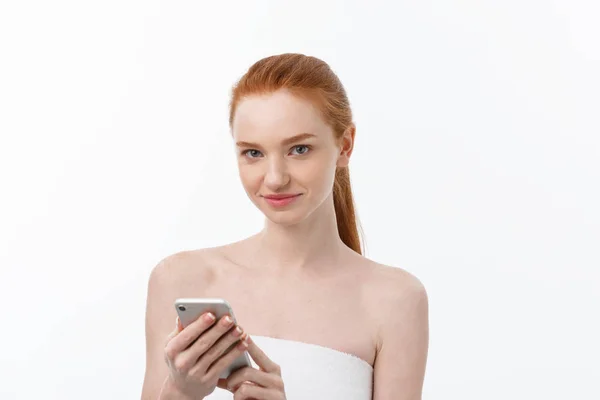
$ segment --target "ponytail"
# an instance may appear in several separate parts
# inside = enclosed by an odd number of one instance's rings
[[[341,239],[346,245],[359,254],[364,255],[361,246],[357,223],[358,222],[355,211],[348,166],[344,168],[338,168],[336,171],[333,190],[333,198],[336,217],[339,234]]]

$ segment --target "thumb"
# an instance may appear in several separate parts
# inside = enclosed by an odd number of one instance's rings
[[[228,390],[227,384],[228,382],[228,380],[226,379],[219,378],[216,386],[222,389],[224,389]]]

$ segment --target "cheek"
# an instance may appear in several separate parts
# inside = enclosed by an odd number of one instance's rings
[[[332,163],[330,159],[321,159],[314,162],[303,164],[296,174],[298,180],[307,186],[318,192],[324,192],[330,190],[333,184],[335,171],[335,163]]]
[[[252,166],[240,163],[238,166],[239,176],[243,186],[248,189],[250,189],[258,185],[260,181],[260,174],[257,168],[253,168]]]

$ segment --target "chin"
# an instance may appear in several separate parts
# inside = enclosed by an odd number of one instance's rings
[[[275,211],[271,210],[261,210],[267,219],[276,224],[284,226],[292,226],[297,224],[304,220],[307,216],[302,213],[298,212],[298,210]]]
[[[301,204],[285,209],[279,210],[272,208],[265,204],[261,204],[258,208],[269,221],[276,224],[284,226],[293,226],[307,219],[311,213],[311,210],[306,207],[306,204]]]
[[[309,218],[323,203],[316,205],[310,202],[311,198],[310,196],[306,196],[301,203],[293,205],[292,207],[278,210],[269,206],[269,205],[264,202],[264,199],[257,199],[254,203],[256,207],[260,210],[267,219],[273,223],[284,226],[292,226],[300,223]]]

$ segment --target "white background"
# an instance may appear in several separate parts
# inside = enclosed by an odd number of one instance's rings
[[[423,280],[430,297],[430,350],[423,398],[429,399],[599,399],[600,211],[600,46],[599,3],[591,0],[429,1],[131,1],[4,1],[0,7],[0,268],[1,338],[0,399],[139,399],[145,363],[144,318],[148,273],[163,257],[179,251],[222,244],[246,237],[262,228],[262,216],[248,200],[240,184],[227,122],[229,89],[251,64],[263,57],[286,52],[302,52],[326,60],[345,84],[355,113],[357,135],[351,173],[358,211],[366,234],[367,257],[408,270]]]

